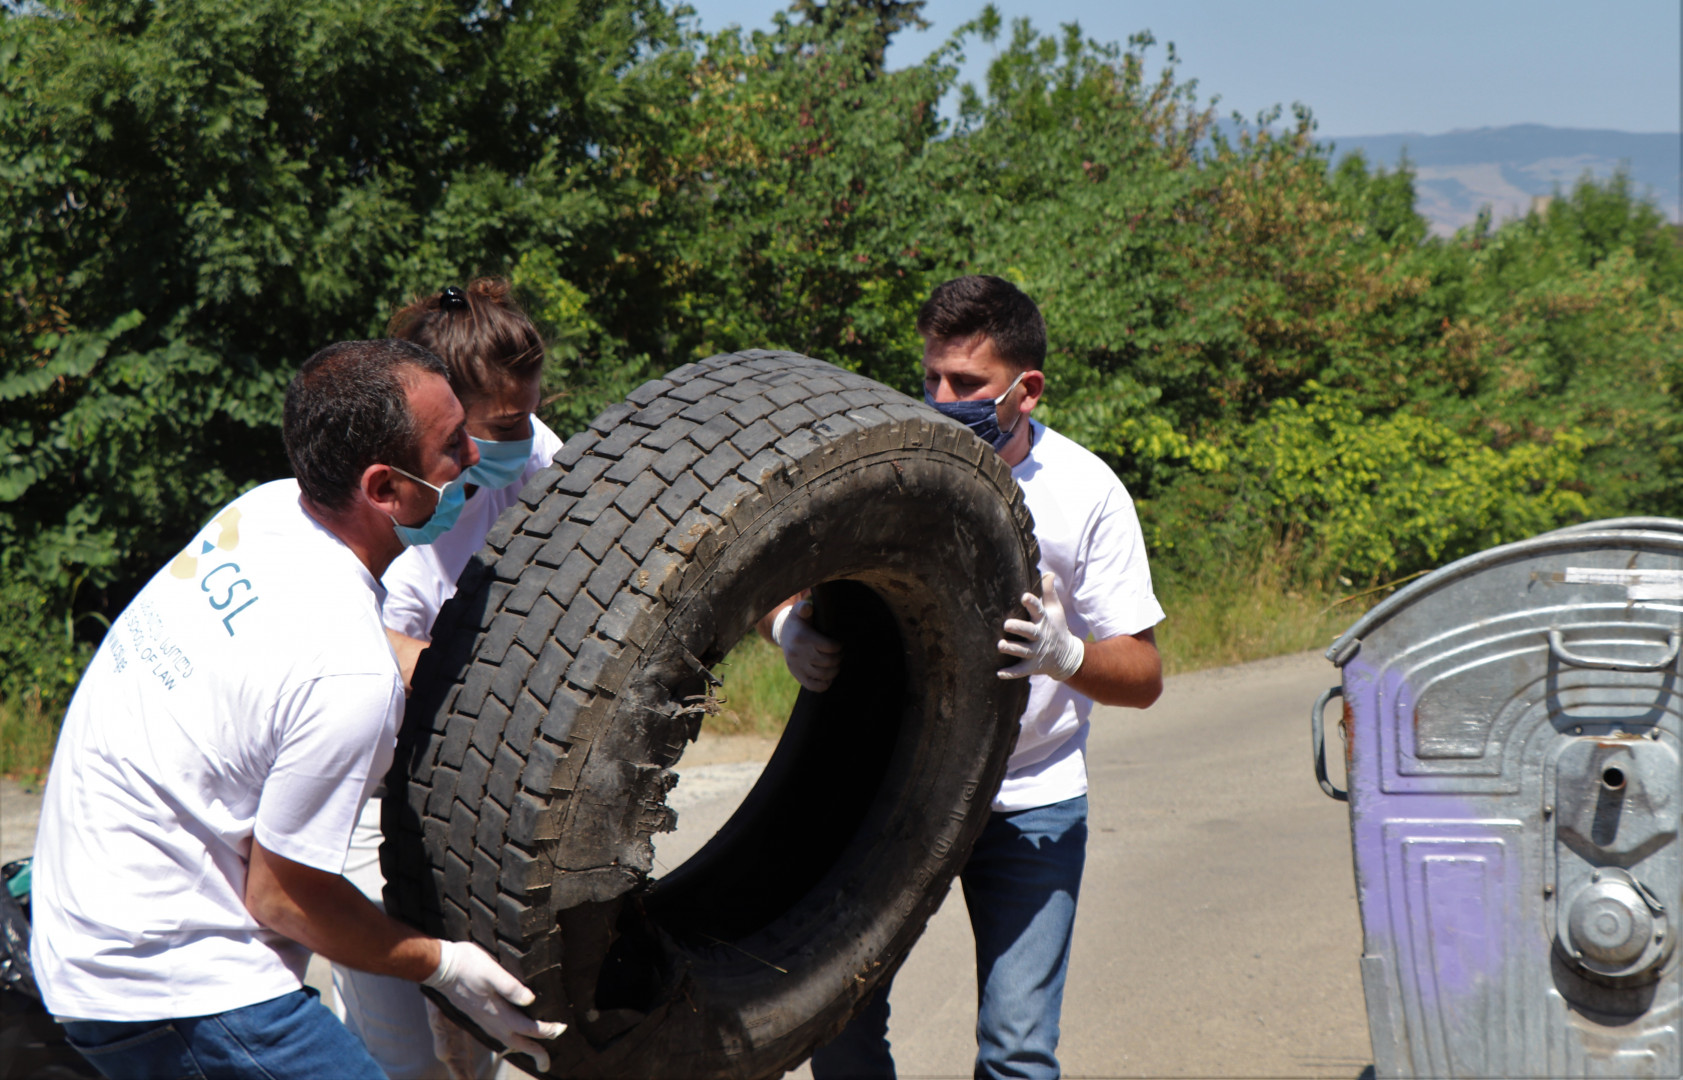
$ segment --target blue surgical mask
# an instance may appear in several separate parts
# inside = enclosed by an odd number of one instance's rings
[[[999,426],[997,408],[1026,375],[1026,371],[1019,374],[1001,395],[991,400],[976,400],[939,403],[925,387],[925,402],[944,415],[966,425],[980,438],[991,445],[996,452],[1001,451],[1009,441],[1021,416],[1014,420],[1011,428],[1002,430]]]
[[[405,526],[392,519],[396,535],[405,546],[411,546],[431,544],[454,526],[465,503],[466,471],[442,487],[430,483],[415,475],[395,466],[389,466],[393,470],[435,491],[439,497],[435,510],[427,520],[418,526]]]
[[[464,473],[468,483],[494,490],[499,490],[519,480],[530,458],[534,439],[528,437],[522,440],[494,441],[471,438],[479,452],[479,462]]]

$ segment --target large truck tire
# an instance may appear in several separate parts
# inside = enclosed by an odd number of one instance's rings
[[[769,1077],[781,1074],[834,1035],[900,961],[943,899],[987,818],[1026,703],[1026,682],[997,679],[1000,625],[1038,585],[1032,522],[1007,465],[965,428],[871,380],[796,354],[745,351],[688,365],[638,389],[575,437],[498,522],[439,618],[415,681],[385,799],[383,860],[388,911],[436,936],[476,941],[538,994],[531,1014],[570,1025],[550,1051],[553,1077]],[[723,830],[672,874],[651,879],[651,835],[676,824],[664,798],[681,777],[673,768],[716,700],[713,667],[776,603],[813,586],[817,626],[844,645],[842,671],[826,693],[802,692],[765,773]]]

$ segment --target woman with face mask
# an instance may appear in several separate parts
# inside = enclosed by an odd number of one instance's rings
[[[431,638],[432,623],[498,516],[515,502],[527,479],[549,464],[563,443],[537,416],[545,347],[533,324],[512,300],[506,280],[479,279],[413,300],[393,316],[388,334],[423,346],[445,361],[452,387],[466,414],[466,429],[479,451],[479,461],[439,491],[438,505],[429,519],[412,525],[398,524],[398,535],[408,546],[381,578],[388,594],[381,612],[407,680],[417,654]],[[448,1076],[489,1078],[496,1064],[491,1052],[452,1026],[437,1026],[437,1052],[425,1002],[415,984],[334,966],[335,1010],[394,1080]],[[385,882],[379,868],[381,799],[370,798],[353,836],[343,875],[378,904]]]

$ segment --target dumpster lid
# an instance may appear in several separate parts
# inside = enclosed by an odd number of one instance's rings
[[[1358,654],[1363,637],[1379,624],[1426,595],[1503,561],[1556,548],[1578,547],[1600,541],[1619,542],[1639,537],[1663,547],[1675,547],[1683,555],[1683,519],[1644,517],[1627,517],[1590,522],[1566,527],[1523,540],[1486,549],[1442,567],[1418,579],[1374,606],[1333,643],[1323,654],[1340,669]]]
[[[1539,535],[1548,536],[1589,532],[1620,531],[1683,532],[1683,519],[1655,517],[1626,517],[1587,522],[1565,527]]]

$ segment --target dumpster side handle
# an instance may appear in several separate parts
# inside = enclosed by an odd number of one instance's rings
[[[1577,667],[1629,672],[1660,671],[1670,669],[1676,662],[1683,640],[1678,631],[1671,631],[1668,638],[1668,650],[1662,658],[1653,662],[1631,661],[1608,658],[1587,657],[1570,652],[1565,645],[1561,631],[1552,628],[1547,634],[1550,651],[1561,663]]]
[[[1340,801],[1348,801],[1348,792],[1337,788],[1329,780],[1326,763],[1325,740],[1323,721],[1323,712],[1328,703],[1335,698],[1342,698],[1342,687],[1336,684],[1323,692],[1314,703],[1311,714],[1312,746],[1315,774],[1321,788],[1330,798]]]

